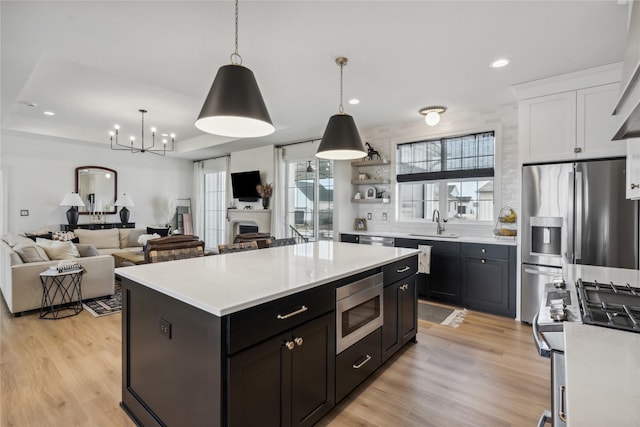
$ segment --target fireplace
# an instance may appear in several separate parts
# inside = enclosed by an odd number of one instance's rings
[[[270,233],[271,231],[271,210],[267,209],[227,209],[227,219],[229,223],[227,234],[227,243],[233,242],[237,234],[249,232]],[[245,227],[251,227],[251,230],[245,232]]]

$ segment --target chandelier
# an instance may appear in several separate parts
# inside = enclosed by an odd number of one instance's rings
[[[139,144],[136,144],[134,135],[130,136],[128,145],[119,143],[118,139],[120,126],[116,124],[113,129],[109,134],[110,136],[111,150],[124,150],[132,152],[130,153],[146,152],[164,156],[168,152],[174,151],[175,135],[174,133],[169,134],[165,133],[161,133],[161,146],[156,147],[155,144],[156,128],[151,126],[150,130],[152,135],[152,140],[150,145],[146,145],[145,141],[144,122],[144,115],[148,111],[143,109],[138,110],[141,114],[141,139]]]

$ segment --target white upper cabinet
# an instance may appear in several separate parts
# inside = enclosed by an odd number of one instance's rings
[[[616,129],[618,121],[612,113],[617,101],[619,90],[619,83],[613,83],[577,91],[577,136],[576,146],[578,150],[576,158],[593,158],[625,155],[625,144],[618,142],[612,142],[612,137]]]
[[[640,138],[632,138],[626,140],[627,153],[626,164],[626,199],[640,199]]]
[[[618,95],[621,64],[613,64],[606,66],[516,86],[514,90],[519,100],[519,154],[521,163],[529,163],[577,160],[581,159],[624,156],[627,149],[623,143],[612,142],[612,137],[618,122],[612,114]]]

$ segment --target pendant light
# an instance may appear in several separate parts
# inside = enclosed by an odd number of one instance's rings
[[[343,68],[347,63],[348,59],[344,57],[338,57],[335,61],[340,67],[340,102],[338,114],[331,116],[326,127],[317,152],[316,157],[325,159],[340,160],[346,160],[359,159],[363,157],[367,154],[364,148],[358,131],[352,116],[344,113],[343,104]]]
[[[307,174],[308,173],[310,173],[314,172],[314,169],[311,164],[311,161],[308,161],[308,165],[306,169]]]
[[[214,80],[195,125],[199,129],[205,132],[218,135],[238,138],[267,136],[275,131],[273,124],[252,71],[242,65],[242,58],[238,53],[238,0],[235,0],[235,52],[230,56],[231,64],[220,67]]]
[[[442,106],[429,106],[431,107],[426,107],[419,110],[419,113],[425,116],[425,123],[430,126],[436,126],[440,121],[440,115],[447,111],[446,107]]]

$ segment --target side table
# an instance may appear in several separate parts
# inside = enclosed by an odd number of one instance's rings
[[[49,269],[39,274],[43,289],[43,295],[41,304],[40,319],[57,319],[77,315],[83,310],[82,303],[81,286],[83,270],[82,269],[60,272],[54,269]],[[63,312],[68,314],[61,315]]]

